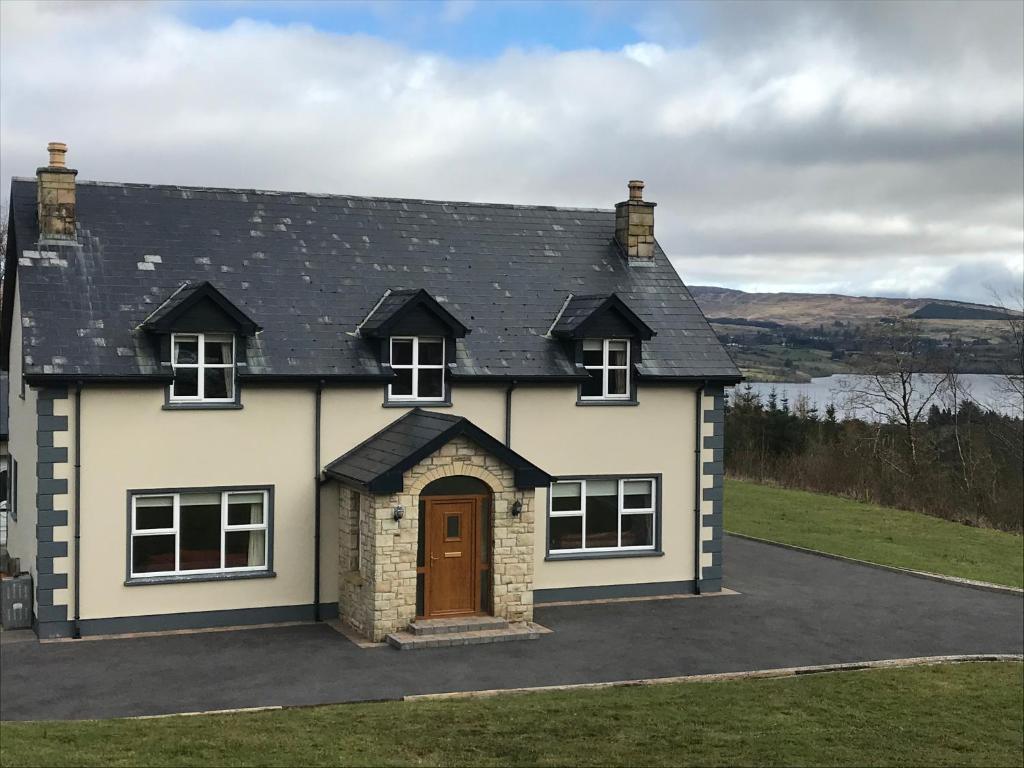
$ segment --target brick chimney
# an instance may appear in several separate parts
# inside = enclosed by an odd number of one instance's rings
[[[66,144],[58,142],[50,142],[47,147],[49,154],[49,165],[37,169],[37,206],[40,239],[57,238],[71,239],[75,237],[76,178],[77,170],[66,168],[65,159],[67,148]]]
[[[644,201],[643,196],[644,181],[632,180],[628,182],[629,192],[629,199],[616,205],[616,220],[615,237],[630,262],[651,262],[653,258],[654,234],[654,208],[656,203]]]

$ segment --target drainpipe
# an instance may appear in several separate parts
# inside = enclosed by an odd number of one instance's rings
[[[514,378],[508,386],[506,391],[505,408],[505,446],[511,448],[511,429],[512,407],[512,393],[518,384]]]
[[[321,379],[317,385],[315,397],[315,428],[314,451],[314,506],[315,510],[314,531],[314,597],[313,604],[314,621],[321,622],[320,606],[321,518],[320,478],[321,450],[321,419],[322,397],[324,383]]]
[[[701,512],[702,488],[702,420],[703,412],[702,403],[706,382],[703,382],[698,388],[696,394],[695,419],[695,432],[694,465],[695,469],[694,482],[694,535],[695,569],[695,590],[696,594],[702,593],[700,584],[702,575],[701,560],[701,531],[702,527]]]
[[[74,560],[73,564],[74,584],[74,597],[72,638],[80,640],[80,596],[81,592],[80,571],[80,534],[81,516],[80,511],[81,489],[81,423],[82,381],[76,382],[75,401],[74,480]]]

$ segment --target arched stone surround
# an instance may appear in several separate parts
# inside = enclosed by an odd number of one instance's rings
[[[420,492],[430,483],[441,478],[463,475],[478,478],[490,488],[493,496],[492,613],[513,622],[533,619],[533,557],[535,514],[535,489],[516,489],[512,469],[461,435],[404,473],[402,493],[359,495],[362,517],[353,514],[351,489],[339,486],[340,577],[339,608],[343,620],[377,642],[388,633],[404,629],[416,614],[416,566],[419,521],[417,512]],[[356,527],[360,549],[359,571],[352,568]],[[403,519],[396,522],[392,513],[397,504],[406,510]],[[513,502],[520,501],[523,509],[518,518],[511,515]]]

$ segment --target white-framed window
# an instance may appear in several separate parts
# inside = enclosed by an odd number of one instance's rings
[[[267,490],[195,491],[133,494],[131,500],[130,577],[176,576],[268,570],[269,556],[269,499]]]
[[[582,400],[607,400],[630,399],[630,341],[621,339],[585,339],[582,343],[582,352],[583,366],[590,375],[590,379],[582,384],[580,396]]]
[[[443,401],[445,397],[445,339],[440,337],[390,337],[390,364],[396,375],[396,380],[388,386],[388,401]]]
[[[550,488],[548,549],[551,554],[643,550],[653,550],[656,546],[657,478],[613,478],[599,477],[555,481]]]
[[[172,364],[174,377],[170,392],[170,400],[177,402],[235,402],[235,340],[233,334],[217,333],[173,333],[171,341]]]

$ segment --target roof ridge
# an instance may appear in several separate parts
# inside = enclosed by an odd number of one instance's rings
[[[380,202],[425,204],[442,206],[449,205],[522,210],[541,210],[571,212],[614,213],[614,208],[605,208],[474,201],[464,200],[443,200],[407,197],[396,197],[357,195],[306,191],[224,187],[193,185],[155,184],[78,179],[75,186],[98,186],[149,189],[161,189],[196,192],[214,192],[274,196],[299,196],[315,198]],[[13,176],[11,181],[37,183],[34,177]]]

